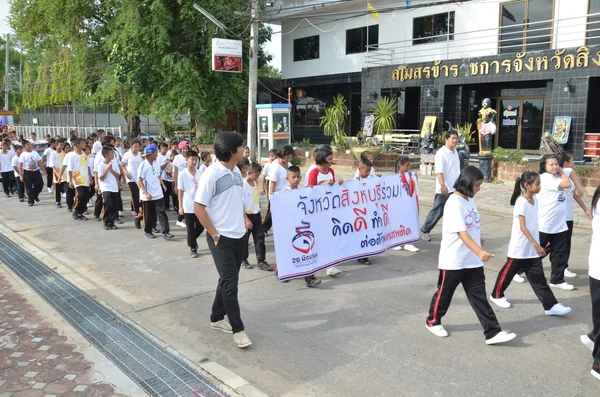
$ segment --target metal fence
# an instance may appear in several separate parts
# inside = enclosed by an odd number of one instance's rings
[[[71,132],[75,130],[78,132],[79,137],[86,138],[99,129],[104,129],[106,132],[118,137],[122,138],[122,127],[80,127],[58,126],[21,126],[17,125],[13,127],[19,137],[22,135],[25,139],[29,139],[32,133],[35,133],[39,139],[43,139],[48,135],[54,137],[59,136],[68,139],[71,137]]]

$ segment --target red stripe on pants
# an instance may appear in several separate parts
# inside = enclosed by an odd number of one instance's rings
[[[443,291],[444,284],[446,275],[446,270],[442,270],[442,280],[439,288],[438,295],[435,302],[434,307],[433,314],[433,318],[429,323],[428,325],[431,326],[437,322],[437,314],[439,306],[439,305]]]

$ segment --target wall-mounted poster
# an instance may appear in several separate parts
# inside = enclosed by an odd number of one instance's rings
[[[269,132],[268,127],[268,117],[260,117],[259,122],[260,126],[259,126],[261,134],[262,133],[267,133]]]
[[[363,129],[363,135],[367,137],[368,137],[372,136],[373,132],[374,119],[374,115],[369,115],[365,117]]]
[[[421,132],[421,137],[425,137],[430,134],[431,134],[435,131],[435,127],[437,119],[437,116],[426,116],[424,120]]]
[[[572,117],[568,116],[556,116],[554,122],[553,126],[552,133],[553,138],[557,141],[557,143],[562,145],[567,143],[569,135]]]

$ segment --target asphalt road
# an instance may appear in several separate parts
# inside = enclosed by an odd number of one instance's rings
[[[14,199],[0,198],[0,223],[3,230],[19,240],[51,266],[80,287],[107,304],[195,362],[208,358],[228,368],[271,396],[588,396],[600,396],[600,382],[590,376],[591,353],[579,343],[579,335],[588,331],[592,319],[586,272],[590,230],[575,230],[571,269],[582,276],[573,281],[578,290],[572,292],[556,291],[558,300],[573,308],[573,313],[564,318],[547,317],[528,284],[512,284],[506,293],[515,307],[505,310],[495,308],[503,329],[515,332],[518,338],[504,346],[486,346],[481,328],[460,287],[443,322],[450,335],[440,340],[425,330],[424,325],[431,296],[435,290],[440,227],[433,230],[431,243],[420,243],[421,253],[390,252],[372,259],[372,267],[352,263],[340,266],[343,273],[333,279],[322,274],[323,283],[317,289],[307,289],[302,281],[280,284],[272,274],[255,269],[241,271],[240,302],[247,331],[254,345],[242,351],[232,343],[231,336],[208,328],[208,322],[217,276],[204,237],[200,238],[200,259],[190,259],[185,241],[185,230],[174,225],[175,213],[169,212],[175,241],[147,240],[134,227],[129,215],[119,231],[105,232],[98,221],[73,221],[66,209],[56,209],[48,193],[43,193],[41,203],[32,208]],[[489,292],[504,261],[510,230],[510,219],[485,214],[482,229],[488,250],[497,255],[485,268]],[[268,259],[274,264],[272,240],[268,237]]]

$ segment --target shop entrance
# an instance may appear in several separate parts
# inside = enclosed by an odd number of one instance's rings
[[[496,140],[496,145],[506,149],[516,149],[524,151],[535,151],[539,150],[541,139],[544,129],[544,113],[545,97],[501,97],[496,100],[498,114]]]

